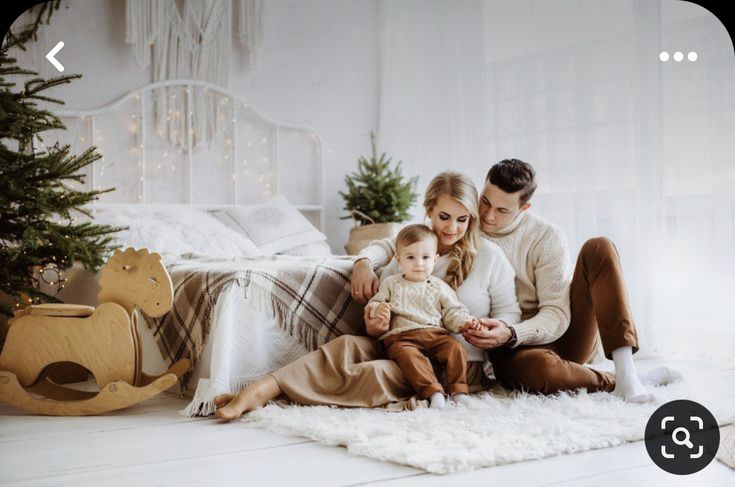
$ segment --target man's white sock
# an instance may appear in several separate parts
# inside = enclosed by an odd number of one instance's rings
[[[614,394],[621,396],[625,401],[638,403],[652,401],[655,397],[649,393],[641,382],[637,374],[633,360],[631,346],[624,346],[616,349],[612,351],[612,356],[615,367],[616,384]]]
[[[611,353],[615,367],[615,371],[616,377],[621,376],[625,377],[635,375],[635,366],[633,362],[632,346],[626,346],[615,349]]]
[[[681,372],[666,365],[660,365],[638,375],[642,383],[657,386],[665,385],[683,380],[683,376]]]

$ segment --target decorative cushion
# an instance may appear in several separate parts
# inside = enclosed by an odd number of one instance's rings
[[[262,204],[231,208],[213,213],[219,220],[229,227],[245,236],[254,242],[260,250],[266,254],[276,254],[305,245],[326,241],[326,236],[317,229],[303,216],[299,210],[289,203],[283,195],[277,195]]]
[[[323,241],[304,245],[283,251],[281,254],[295,256],[328,256],[333,254],[326,240]]]

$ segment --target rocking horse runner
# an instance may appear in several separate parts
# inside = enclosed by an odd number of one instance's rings
[[[137,251],[129,248],[123,252],[117,250],[101,271],[98,299],[101,303],[96,309],[89,306],[62,304],[33,305],[19,312],[11,321],[4,348],[0,354],[0,401],[40,414],[77,416],[97,414],[127,407],[149,398],[171,387],[189,369],[189,359],[180,360],[161,376],[149,376],[142,372],[140,342],[137,327],[136,305],[150,317],[160,317],[170,310],[173,300],[173,291],[170,277],[160,261],[160,256],[145,249]],[[100,392],[87,392],[60,386],[47,377],[50,366],[60,362],[75,362],[92,372],[99,387]],[[29,391],[40,394],[46,398],[35,398]]]

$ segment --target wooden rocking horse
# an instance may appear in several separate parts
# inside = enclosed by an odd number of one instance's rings
[[[32,305],[17,313],[12,320],[0,358],[0,401],[39,414],[63,416],[94,415],[127,407],[149,398],[173,386],[190,367],[189,359],[181,359],[162,375],[150,376],[142,372],[142,361],[135,306],[151,317],[161,317],[172,307],[173,293],[171,279],[160,260],[160,255],[144,249],[137,251],[130,247],[123,252],[117,250],[101,271],[97,307],[67,304],[52,304]],[[60,362],[74,362],[92,372],[99,387],[99,392],[82,391],[58,385],[47,377],[50,366]],[[40,399],[29,392],[45,396]]]

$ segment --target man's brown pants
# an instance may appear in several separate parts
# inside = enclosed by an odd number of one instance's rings
[[[537,346],[522,346],[512,349],[506,347],[492,350],[488,353],[496,376],[504,385],[533,392],[552,393],[562,390],[585,388],[589,391],[612,391],[615,386],[615,378],[613,374],[593,370],[583,365],[593,353],[598,329],[606,358],[611,359],[611,352],[620,347],[631,346],[634,353],[638,351],[638,341],[629,304],[618,253],[612,241],[602,236],[585,241],[578,257],[570,289],[571,311],[571,321],[569,327],[562,337],[549,344]]]
[[[456,393],[468,393],[468,386],[466,381],[467,371],[467,354],[462,344],[450,335],[448,330],[444,328],[433,327],[407,331],[388,336],[383,341],[387,356],[397,364],[405,377],[420,397],[427,398],[438,391],[444,394],[445,390],[439,382],[433,368],[433,363],[444,367],[445,373],[446,392],[451,394]]]

